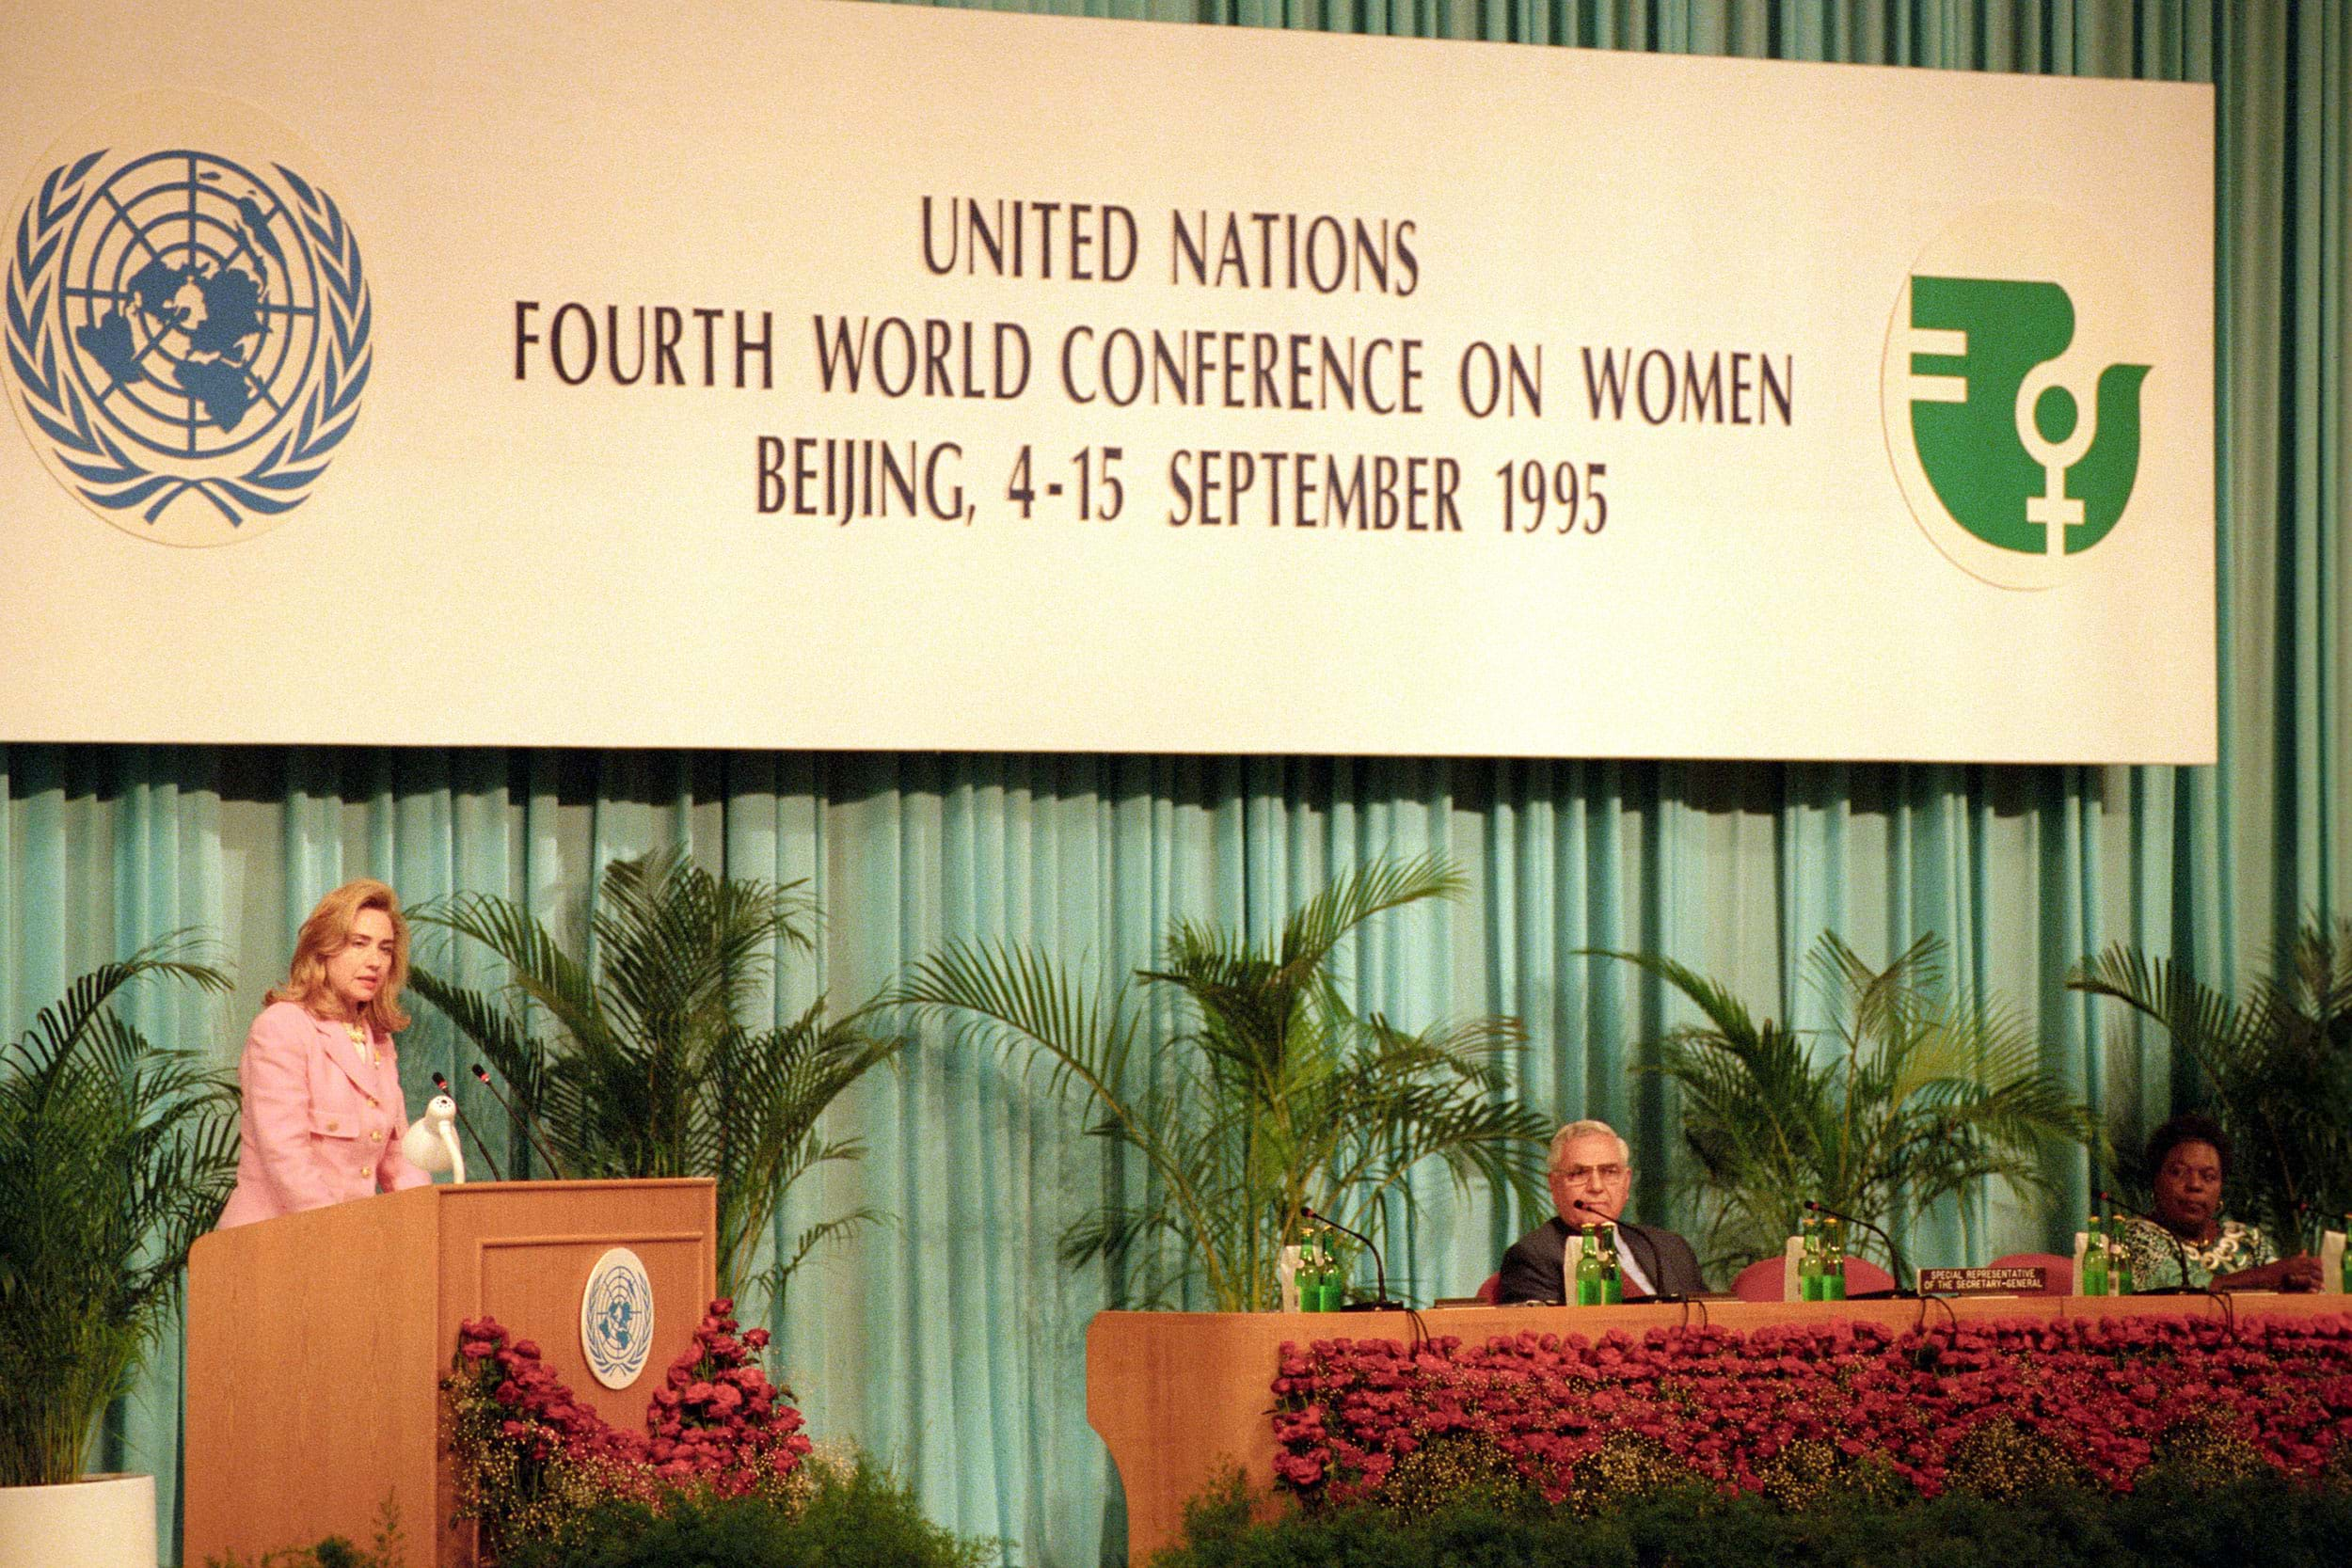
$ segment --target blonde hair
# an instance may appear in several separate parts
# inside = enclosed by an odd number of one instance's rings
[[[268,993],[267,1002],[294,1002],[319,1016],[341,1010],[341,1001],[333,996],[327,974],[327,959],[349,946],[358,913],[371,908],[386,914],[392,930],[392,957],[385,981],[361,1012],[372,1032],[388,1034],[405,1028],[410,1021],[397,1001],[409,971],[410,935],[396,895],[390,886],[369,878],[344,883],[321,900],[301,926],[287,980]]]

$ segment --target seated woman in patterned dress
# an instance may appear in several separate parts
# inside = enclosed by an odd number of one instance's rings
[[[2149,1167],[2153,1171],[2153,1212],[2157,1224],[2119,1214],[2116,1236],[2130,1259],[2137,1289],[2144,1291],[2179,1285],[2229,1290],[2310,1291],[2317,1288],[2321,1273],[2316,1259],[2301,1253],[2281,1259],[2270,1240],[2257,1227],[2221,1217],[2221,1195],[2231,1158],[2231,1142],[2211,1117],[2191,1114],[2174,1117],[2153,1132],[2146,1149]]]

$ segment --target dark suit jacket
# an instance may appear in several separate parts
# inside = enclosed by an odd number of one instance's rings
[[[1563,1253],[1570,1228],[1557,1216],[1511,1245],[1502,1263],[1498,1302],[1565,1302],[1567,1298],[1562,1269]],[[1663,1228],[1618,1221],[1617,1228],[1634,1262],[1661,1294],[1691,1296],[1706,1290],[1692,1247],[1680,1236]]]

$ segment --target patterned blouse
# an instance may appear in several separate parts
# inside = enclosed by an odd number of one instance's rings
[[[2214,1277],[2261,1266],[2278,1259],[2277,1251],[2259,1228],[2233,1220],[2222,1220],[2217,1237],[2210,1243],[2181,1241],[2176,1251],[2172,1235],[2153,1223],[2120,1214],[2115,1219],[2117,1240],[2132,1263],[2135,1289],[2142,1291],[2182,1285],[2202,1288]],[[2181,1261],[2185,1254],[2188,1268],[2188,1278],[2182,1278]]]

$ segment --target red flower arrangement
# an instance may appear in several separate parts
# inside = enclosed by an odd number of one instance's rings
[[[670,1365],[647,1409],[644,1433],[616,1429],[575,1397],[529,1339],[511,1341],[504,1327],[488,1316],[463,1322],[453,1369],[443,1384],[450,1406],[462,1513],[482,1519],[494,1539],[518,1528],[547,1534],[593,1501],[620,1497],[659,1506],[671,1496],[782,1496],[811,1445],[787,1391],[771,1385],[755,1358],[770,1341],[766,1329],[739,1330],[730,1298],[711,1302],[688,1348]]]
[[[2127,1492],[2171,1440],[2189,1434],[2228,1443],[2278,1471],[2308,1477],[2352,1454],[2352,1318],[2334,1316],[2230,1328],[2213,1321],[2150,1318],[1987,1323],[1900,1334],[1869,1323],[1776,1325],[1747,1334],[1707,1328],[1653,1329],[1640,1338],[1518,1334],[1468,1349],[1458,1338],[1435,1338],[1409,1349],[1390,1339],[1285,1344],[1275,1384],[1276,1483],[1314,1505],[1370,1499],[1407,1456],[1442,1438],[1477,1442],[1550,1503],[1565,1501],[1600,1468],[1605,1445],[1637,1443],[1679,1474],[1729,1493],[1764,1492],[1799,1449],[1832,1463],[1881,1465],[1922,1497],[1936,1496],[1995,1427],[2093,1486]]]

